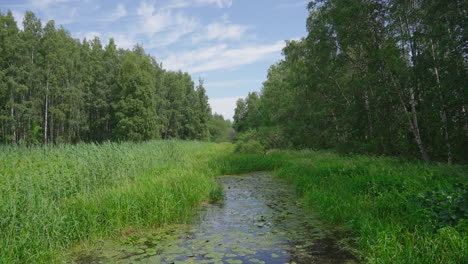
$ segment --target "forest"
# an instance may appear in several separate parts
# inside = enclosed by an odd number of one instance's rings
[[[11,11],[0,15],[0,143],[33,144],[117,141],[140,141],[154,139],[184,139],[220,141],[227,140],[230,131],[230,122],[219,115],[212,116],[202,79],[196,85],[188,73],[167,71],[155,58],[146,53],[141,46],[135,46],[133,50],[118,49],[113,39],[104,47],[99,38],[81,41],[71,37],[69,32],[61,26],[57,28],[53,20],[49,21],[43,26],[40,20],[30,11],[26,12],[23,24],[23,30],[20,31]]]
[[[270,148],[288,148],[336,149],[342,152],[397,156],[428,161],[459,162],[464,163],[468,161],[467,70],[467,35],[464,29],[467,23],[468,2],[464,1],[423,1],[385,0],[373,1],[319,0],[310,2],[308,6],[310,13],[306,23],[308,35],[300,40],[289,41],[283,52],[285,58],[269,68],[267,79],[260,93],[252,92],[244,99],[238,100],[234,118],[234,128],[253,141],[258,141]]]

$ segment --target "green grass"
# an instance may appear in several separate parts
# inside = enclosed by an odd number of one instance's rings
[[[389,158],[378,158],[362,156],[341,156],[327,152],[299,151],[280,151],[265,155],[236,153],[232,144],[222,144],[174,141],[152,141],[144,143],[111,143],[100,145],[85,144],[28,148],[14,147],[0,147],[0,263],[50,263],[59,261],[57,255],[80,242],[110,236],[128,229],[149,228],[164,224],[189,222],[198,204],[209,199],[219,199],[223,193],[211,176],[265,170],[273,170],[277,176],[290,180],[308,205],[316,210],[325,222],[338,226],[350,234],[364,261],[370,263],[467,263],[467,227],[466,216],[456,219],[460,200],[466,204],[466,197],[460,197],[460,188],[466,188],[467,168],[459,166],[432,165]]]
[[[181,223],[189,221],[194,209],[200,202],[209,199],[210,193],[219,188],[211,176],[219,174],[220,166],[213,166],[211,159],[225,153],[229,153],[232,146],[220,144],[173,141],[154,141],[146,143],[130,143],[94,145],[86,144],[52,147],[48,146],[32,148],[0,147],[0,263],[49,263],[57,260],[55,255],[77,242],[111,235],[126,228],[141,228],[170,223]]]
[[[325,222],[339,227],[350,234],[354,241],[350,241],[358,250],[365,263],[468,263],[467,247],[468,243],[467,235],[466,200],[467,167],[439,165],[430,165],[420,162],[409,162],[393,158],[380,158],[354,155],[350,156],[341,156],[330,152],[298,151],[283,151],[264,156],[250,157],[250,163],[259,163],[263,169],[266,161],[274,161],[275,175],[290,180],[308,205],[316,210]],[[429,205],[422,205],[422,198],[432,201]],[[464,209],[465,214],[460,217],[460,211]],[[438,194],[437,199],[431,196]]]

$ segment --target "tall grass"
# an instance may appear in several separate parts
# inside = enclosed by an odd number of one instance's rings
[[[325,222],[339,226],[352,235],[365,263],[468,263],[467,249],[468,249],[466,209],[466,185],[468,178],[467,167],[457,166],[433,165],[417,162],[409,162],[393,158],[381,158],[362,156],[341,156],[330,152],[298,151],[284,151],[265,156],[259,155],[249,157],[250,164],[260,164],[261,168],[268,167],[264,163],[275,162],[269,166],[275,169],[275,174],[294,183],[297,191],[309,205],[317,211]],[[429,206],[421,204],[422,197],[433,202]],[[464,210],[465,215],[458,219],[460,210]],[[457,190],[451,192],[446,190],[453,190],[454,186],[459,186]],[[436,193],[439,197],[432,197]],[[455,198],[459,199],[456,205]],[[459,223],[450,225],[446,223]]]
[[[0,263],[49,263],[55,261],[54,257],[58,252],[78,241],[109,235],[124,228],[152,226],[167,223],[184,222],[189,219],[195,206],[208,197],[211,191],[218,187],[210,176],[220,173],[209,166],[211,158],[225,152],[229,145],[193,142],[153,141],[146,143],[130,143],[94,145],[90,144],[36,147],[31,149],[18,147],[0,147]]]

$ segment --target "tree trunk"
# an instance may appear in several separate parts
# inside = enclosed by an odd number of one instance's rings
[[[47,135],[48,137],[48,107],[49,107],[48,103],[49,97],[48,99],[49,85],[49,70],[47,74],[46,87],[45,105],[44,122],[44,143],[47,144],[48,140]]]
[[[370,103],[368,94],[367,89],[364,93],[365,105],[365,110],[366,108],[368,122],[369,128],[369,135],[371,139],[374,139],[375,136],[374,127],[372,116],[370,108]]]
[[[436,80],[438,88],[438,94],[440,98],[442,106],[440,112],[440,117],[442,122],[442,126],[444,133],[444,139],[447,150],[447,161],[448,165],[453,163],[452,150],[449,134],[448,128],[447,115],[446,106],[444,102],[441,89],[442,89],[440,81],[439,71],[437,66],[433,41],[434,40],[430,39],[431,48],[433,61],[434,61],[434,71],[436,76]]]
[[[428,154],[423,143],[420,133],[416,108],[415,94],[414,89],[410,83],[409,87],[411,114],[407,109],[401,91],[399,92],[399,96],[404,112],[407,114],[409,123],[416,142],[418,146],[422,159],[428,162],[430,159]],[[409,23],[406,21],[405,25],[403,25],[403,17],[398,17],[400,29],[400,33],[404,36],[406,33],[409,39],[409,52],[406,51],[406,42],[404,37],[402,39],[402,45],[403,57],[406,58],[408,63],[411,63],[411,67],[415,67],[415,42],[411,39],[412,33],[409,26]],[[410,58],[407,57],[410,56]],[[406,32],[405,31],[406,27]]]
[[[11,112],[11,116],[13,123],[13,134],[12,143],[17,143],[17,139],[16,124],[17,122],[16,121],[13,105],[13,101],[12,99]]]
[[[408,116],[408,120],[413,134],[421,155],[423,160],[429,163],[430,159],[430,158],[426,150],[420,135],[420,133],[417,115],[415,107],[414,97],[414,93],[413,88],[410,88],[410,95],[411,99],[410,103],[411,109],[411,113],[407,110],[402,96],[400,92],[400,99],[402,106],[403,109]]]
[[[2,120],[2,140],[1,142],[5,141],[6,143],[6,137],[5,126],[5,122],[6,121]]]
[[[50,123],[49,121],[50,125],[49,134],[50,141],[53,145],[55,143],[54,138],[54,117],[52,114],[50,117]],[[49,109],[51,104],[52,106],[53,104],[53,96],[50,100],[49,105]]]

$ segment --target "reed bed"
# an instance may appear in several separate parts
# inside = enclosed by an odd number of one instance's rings
[[[155,226],[168,223],[181,223],[189,221],[194,208],[202,201],[208,199],[210,192],[217,187],[211,176],[218,173],[208,167],[210,157],[224,150],[227,145],[196,142],[170,141],[153,141],[144,143],[108,143],[100,145],[88,144],[32,147],[0,147],[0,263],[48,263],[56,261],[56,254],[79,241],[108,236],[126,228]]]

